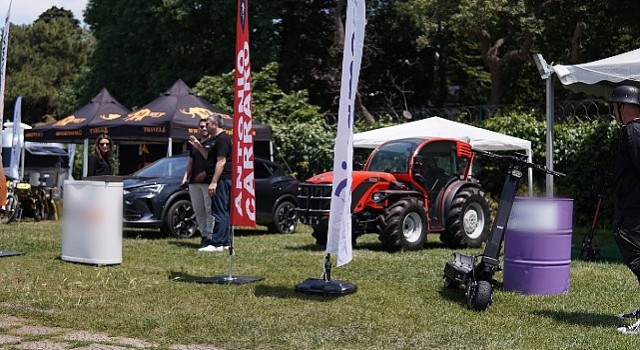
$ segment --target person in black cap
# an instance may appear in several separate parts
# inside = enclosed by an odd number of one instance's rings
[[[624,85],[615,88],[609,100],[613,116],[622,126],[620,133],[619,147],[615,164],[613,178],[615,214],[614,221],[614,237],[626,265],[636,276],[640,283],[640,88],[634,86]],[[619,315],[618,317],[636,319],[635,323],[617,329],[621,334],[640,334],[640,308],[637,308],[628,313]]]

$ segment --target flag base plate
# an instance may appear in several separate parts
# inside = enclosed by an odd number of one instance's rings
[[[357,291],[357,285],[341,280],[327,280],[323,279],[309,278],[295,286],[295,291],[308,294],[318,294],[336,296],[340,296],[353,293]]]
[[[236,276],[224,275],[221,275],[208,278],[203,278],[196,281],[197,283],[208,284],[242,284],[260,281],[265,279],[263,277],[247,276]]]
[[[0,258],[2,257],[6,257],[22,255],[22,253],[17,251],[5,250],[0,250]]]

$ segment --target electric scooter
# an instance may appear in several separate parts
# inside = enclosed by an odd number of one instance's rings
[[[523,175],[525,169],[531,168],[555,176],[564,176],[564,174],[550,170],[544,166],[528,162],[525,156],[500,155],[490,152],[474,150],[475,153],[495,159],[509,162],[506,179],[502,191],[498,210],[489,239],[482,254],[477,256],[465,255],[457,252],[453,254],[453,261],[447,262],[444,268],[444,287],[450,289],[464,285],[466,289],[466,303],[468,308],[477,311],[484,311],[492,301],[493,286],[497,283],[493,278],[494,273],[501,270],[499,256],[513,203],[515,199],[519,182]]]

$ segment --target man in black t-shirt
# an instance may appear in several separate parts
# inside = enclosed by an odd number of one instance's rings
[[[226,133],[222,127],[222,116],[219,114],[215,114],[207,118],[207,128],[212,138],[213,146],[208,150],[208,154],[206,158],[206,164],[207,172],[212,173],[212,177],[208,187],[208,193],[212,198],[212,214],[215,221],[210,244],[204,247],[199,249],[199,251],[210,252],[218,252],[229,248],[230,244],[230,200],[231,178],[231,150],[232,144],[231,137]]]

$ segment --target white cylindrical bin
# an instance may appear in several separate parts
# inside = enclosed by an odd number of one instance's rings
[[[85,181],[73,181],[65,180],[64,185],[64,197],[61,260],[82,263],[103,265],[112,264],[120,264],[122,260],[122,223],[123,201],[123,184],[119,182]]]

